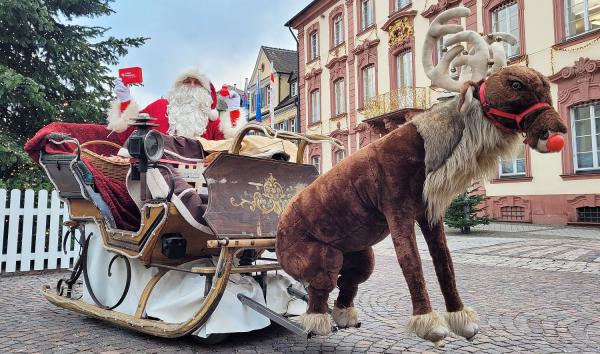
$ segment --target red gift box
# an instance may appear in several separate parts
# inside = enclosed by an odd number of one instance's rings
[[[129,68],[125,68],[119,69],[118,73],[120,78],[125,85],[135,84],[139,84],[143,82],[142,71],[141,67],[131,67]]]

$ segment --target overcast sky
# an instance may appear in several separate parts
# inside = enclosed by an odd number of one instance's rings
[[[80,20],[76,21],[112,28],[106,35],[118,37],[135,36],[151,37],[144,46],[130,50],[129,54],[121,59],[119,66],[112,68],[116,77],[119,67],[139,66],[143,68],[144,86],[140,88],[133,87],[132,96],[142,104],[147,104],[166,94],[179,71],[190,66],[197,66],[208,76],[218,89],[224,83],[243,86],[244,78],[250,76],[261,45],[290,49],[296,50],[296,42],[284,24],[309,3],[310,0],[151,0],[144,1],[128,0],[117,0],[111,4],[115,14],[90,20]]]

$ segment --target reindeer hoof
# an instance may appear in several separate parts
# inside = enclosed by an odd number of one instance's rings
[[[423,315],[417,315],[412,317],[407,324],[406,328],[409,333],[414,333],[421,338],[433,342],[437,346],[443,345],[443,339],[448,336],[450,332],[445,323],[444,319],[436,312],[433,311]]]
[[[456,334],[465,338],[471,342],[479,331],[479,327],[477,323],[478,319],[475,311],[468,307],[465,307],[462,311],[451,312],[446,315],[446,320],[448,324],[451,331]]]
[[[358,320],[358,312],[355,307],[341,308],[334,306],[332,314],[334,322],[341,328],[358,327],[360,323]]]
[[[323,335],[323,336],[331,334],[332,332],[333,325],[329,314],[310,313],[306,313],[300,317],[301,323],[304,328],[305,332],[310,333],[316,335]]]
[[[429,331],[429,332],[422,337],[422,338],[427,340],[433,342],[437,348],[440,344],[443,348],[444,343],[443,339],[445,339],[450,333],[450,332],[446,327],[442,326],[437,326],[433,328]]]

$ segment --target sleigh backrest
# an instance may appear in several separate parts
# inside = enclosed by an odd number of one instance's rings
[[[205,171],[204,175],[208,188],[208,205],[204,218],[219,238],[231,237],[240,238],[275,238],[280,215],[293,197],[318,177],[318,172],[314,166],[223,153],[218,156]]]

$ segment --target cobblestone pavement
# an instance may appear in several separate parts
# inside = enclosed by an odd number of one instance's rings
[[[388,238],[376,247],[377,263],[375,273],[360,289],[357,303],[361,314],[362,328],[343,330],[326,337],[317,337],[308,340],[292,336],[277,325],[251,333],[231,335],[224,343],[212,346],[199,344],[188,338],[166,340],[119,329],[102,322],[60,309],[47,303],[40,294],[41,285],[53,282],[59,277],[59,273],[0,277],[0,352],[49,352],[68,353],[84,351],[91,352],[213,352],[233,353],[308,352],[381,352],[512,353],[516,352],[539,353],[571,352],[576,353],[600,353],[600,229],[561,228],[532,225],[496,224],[479,229],[467,237],[450,232],[448,238],[453,253],[459,288],[464,302],[479,312],[481,332],[472,343],[460,338],[448,338],[445,349],[435,349],[428,343],[406,333],[403,328],[411,312],[409,295]],[[429,291],[435,310],[443,311],[443,302],[425,246],[420,242]]]

